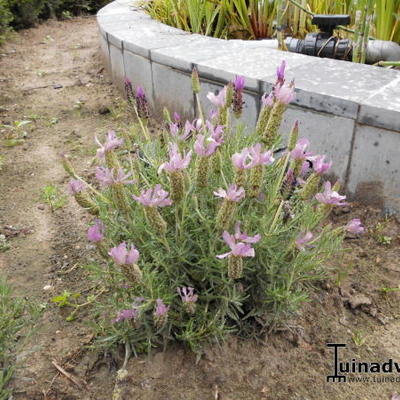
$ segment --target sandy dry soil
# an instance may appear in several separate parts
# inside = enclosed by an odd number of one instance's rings
[[[8,277],[18,293],[46,306],[34,335],[19,358],[20,366],[13,382],[15,400],[99,400],[112,398],[116,371],[122,361],[118,354],[98,353],[87,348],[93,338],[87,322],[90,318],[90,309],[82,312],[74,322],[65,322],[66,314],[50,303],[49,299],[65,290],[87,293],[93,288],[81,266],[93,255],[85,240],[87,218],[69,198],[64,207],[53,212],[39,197],[43,186],[54,184],[64,193],[67,179],[57,156],[64,152],[72,155],[82,175],[89,173],[91,160],[95,151],[93,135],[117,127],[127,118],[119,109],[121,101],[103,70],[98,53],[96,22],[92,17],[62,22],[52,21],[17,35],[0,50],[0,124],[27,119],[34,121],[23,144],[13,147],[5,147],[3,138],[0,147],[4,162],[0,177],[0,233],[6,234],[10,249],[0,254],[0,273]],[[221,348],[209,348],[197,365],[194,356],[180,346],[172,346],[164,352],[155,352],[149,357],[132,358],[128,365],[129,374],[121,386],[123,399],[158,400],[200,399],[233,400],[341,400],[348,399],[363,400],[390,399],[392,392],[400,391],[400,383],[349,382],[342,384],[326,383],[326,377],[332,370],[332,351],[325,346],[327,342],[347,343],[344,358],[368,361],[381,361],[391,358],[400,362],[400,294],[395,291],[385,294],[381,288],[398,288],[400,281],[400,224],[394,217],[387,221],[381,234],[376,232],[377,223],[384,220],[378,211],[354,204],[346,214],[332,215],[333,223],[341,224],[351,217],[360,217],[370,231],[363,238],[346,241],[350,251],[333,265],[341,270],[338,286],[337,273],[332,273],[332,279],[320,286],[301,316],[293,319],[285,329],[259,342],[231,339]],[[79,386],[59,374],[52,364],[53,360],[79,380]],[[386,245],[377,240],[379,235],[391,237],[391,243]],[[114,112],[104,114],[106,106]]]

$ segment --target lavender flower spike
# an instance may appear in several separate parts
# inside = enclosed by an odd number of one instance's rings
[[[311,154],[310,152],[306,152],[306,148],[308,147],[310,143],[308,139],[307,138],[303,138],[297,141],[295,148],[291,151],[290,155],[293,160],[303,160]]]
[[[112,248],[109,252],[109,254],[113,259],[116,264],[121,265],[131,265],[136,264],[139,258],[139,253],[137,249],[132,245],[130,249],[131,250],[128,250],[125,242],[122,242],[121,244],[117,246]]]
[[[233,154],[231,158],[233,165],[239,170],[243,170],[251,168],[253,166],[252,161],[250,158],[250,152],[249,148],[245,147],[247,148],[243,148],[241,152]],[[249,161],[246,163],[247,159]]]
[[[195,309],[195,303],[196,303],[198,299],[198,295],[194,293],[194,288],[192,287],[179,287],[178,286],[177,291],[180,296],[185,308],[188,313],[193,314]]]
[[[119,311],[116,318],[112,320],[112,323],[116,323],[121,322],[125,320],[134,320],[137,318],[139,310],[135,308],[131,308],[133,309],[126,309]]]
[[[243,76],[236,76],[234,81],[233,84],[233,106],[232,104],[233,111],[236,117],[239,118],[242,112],[243,108],[243,91],[245,83],[245,80]]]
[[[245,82],[245,78],[242,76],[235,76],[235,78],[233,82],[235,91],[236,90],[243,90],[244,88]]]
[[[115,170],[103,167],[96,167],[96,177],[102,187],[110,186],[111,185],[120,183],[121,184],[132,184],[136,182],[133,180],[128,180],[132,173],[125,174],[121,167],[115,175]]]
[[[194,149],[195,153],[202,157],[208,157],[212,155],[220,145],[221,143],[218,142],[212,138],[213,137],[206,139],[210,142],[208,144],[204,144],[206,140],[204,135],[199,134],[194,144]]]
[[[162,299],[158,298],[157,300],[156,298],[156,308],[153,314],[153,317],[156,325],[160,328],[167,322],[168,316],[168,312],[170,307],[165,305]]]
[[[305,250],[306,247],[313,247],[308,244],[313,238],[313,236],[312,232],[309,231],[305,233],[301,233],[298,237],[295,242],[296,248],[302,251]]]
[[[209,92],[207,95],[208,100],[215,106],[219,108],[220,108],[224,107],[226,100],[226,87],[225,87],[219,91],[218,95],[216,95],[212,92]]]
[[[286,61],[284,60],[282,60],[281,64],[277,69],[276,76],[277,74],[277,85],[283,85],[285,81],[285,75]]]
[[[251,245],[253,243],[257,243],[261,238],[260,234],[253,237],[248,237],[246,234],[246,239],[251,239],[246,241],[248,242],[242,241],[237,241],[236,236],[230,234],[226,231],[224,231],[222,236],[226,244],[230,247],[231,251],[230,252],[215,256],[220,259],[225,258],[229,256],[242,257],[255,257],[255,252]]]
[[[274,99],[274,95],[272,91],[271,93],[267,95],[266,92],[261,98],[261,100],[264,107],[272,107],[273,105]]]
[[[259,234],[254,235],[256,236],[249,236],[245,233],[243,233],[240,231],[240,227],[241,223],[239,220],[235,225],[235,230],[234,237],[236,241],[240,241],[246,243],[256,243],[261,239],[261,235]]]
[[[145,95],[144,89],[140,86],[138,88],[137,86],[136,96],[135,101],[136,99],[137,113],[139,118],[142,119],[146,120],[148,119],[150,115],[149,111],[148,102]]]
[[[345,226],[345,230],[350,233],[353,234],[360,234],[364,232],[365,230],[365,229],[360,220],[361,219],[355,218],[348,222],[349,223]]]
[[[308,158],[311,162],[312,160],[313,168],[316,174],[321,175],[325,174],[331,167],[332,165],[332,161],[328,162],[325,162],[326,155],[316,155],[316,156],[308,157]]]
[[[165,305],[163,301],[163,300],[158,298],[157,300],[156,298],[156,306],[155,315],[159,316],[159,317],[163,316],[168,313],[170,307]]]
[[[82,181],[73,179],[73,180],[70,181],[68,187],[68,192],[72,195],[74,195],[83,191],[86,189],[86,186]]]
[[[73,195],[77,203],[82,207],[86,209],[89,213],[94,215],[98,215],[99,209],[97,205],[90,196],[85,190],[87,186],[82,181],[73,179],[69,182],[68,191],[71,195]]]
[[[241,278],[243,273],[243,257],[255,257],[255,251],[250,245],[256,243],[262,238],[258,234],[252,237],[248,236],[247,234],[240,231],[240,223],[236,223],[235,228],[235,233],[232,235],[225,231],[224,231],[222,236],[226,244],[230,247],[231,251],[220,255],[215,256],[220,259],[228,257],[228,277],[233,280]]]
[[[115,131],[109,131],[107,135],[106,141],[103,146],[100,142],[96,136],[95,135],[95,139],[96,143],[101,147],[97,150],[97,155],[100,159],[104,159],[105,153],[119,147],[124,143],[123,139],[119,139],[116,135]]]
[[[275,98],[282,104],[286,105],[293,101],[295,98],[295,92],[294,85],[283,85],[275,87],[274,92]]]
[[[328,180],[324,186],[324,192],[322,193],[316,193],[315,198],[321,203],[339,206],[344,206],[348,204],[342,200],[346,200],[346,196],[341,195],[335,191],[332,190],[331,184]]]
[[[253,146],[249,148],[249,153],[250,158],[252,161],[252,166],[265,165],[269,165],[273,163],[275,161],[273,157],[273,152],[270,150],[263,152],[262,151],[262,146],[259,142]]]
[[[139,202],[146,207],[163,207],[168,206],[172,204],[172,200],[168,197],[169,195],[168,191],[163,190],[160,184],[156,184],[154,188],[152,188],[142,191],[140,196],[132,195],[133,199]]]
[[[234,184],[229,186],[227,190],[225,190],[221,188],[214,192],[214,195],[218,197],[224,198],[229,201],[234,202],[238,202],[242,200],[245,196],[245,191],[243,187],[238,188],[236,184]]]
[[[88,229],[87,236],[88,240],[95,243],[102,241],[104,237],[105,227],[104,223],[100,220],[96,218],[95,223],[95,224]]]
[[[185,155],[181,155],[178,150],[178,145],[175,143],[170,144],[169,153],[170,161],[164,163],[159,167],[158,172],[159,173],[164,169],[171,173],[175,171],[180,170],[187,168],[189,164],[191,159],[192,151],[190,151]]]

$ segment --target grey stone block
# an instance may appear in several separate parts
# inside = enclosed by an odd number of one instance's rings
[[[108,43],[107,38],[102,35],[99,35],[100,49],[100,53],[103,64],[109,73],[111,72],[110,56],[109,51],[109,47]]]
[[[184,118],[190,119],[194,119],[194,100],[191,83],[191,76],[180,71],[152,62],[153,90],[154,88],[154,100],[156,105],[155,112],[161,114],[164,107],[167,107],[170,112],[172,113],[176,111],[182,114]]]
[[[257,121],[259,109],[259,93],[244,91],[243,96],[244,103],[242,116],[238,121],[232,113],[231,118],[232,127],[234,128],[240,124],[244,129],[244,132],[249,132],[254,129]],[[208,100],[207,95],[210,92],[216,94],[223,89],[223,86],[211,81],[205,80],[201,80],[201,90],[199,96],[205,118],[209,118],[211,111],[215,109],[212,103]],[[196,109],[197,111],[197,104]]]
[[[146,24],[142,24],[133,26],[129,29],[123,32],[124,41],[124,48],[132,52],[145,57],[150,58],[150,51],[154,49],[168,47],[184,43],[188,43],[194,40],[191,34],[172,28],[167,29],[163,28],[161,24],[154,25],[150,24]],[[121,36],[119,31],[117,36]]]
[[[362,101],[358,120],[362,123],[395,131],[400,132],[400,75],[399,77],[383,87],[375,94],[367,99]]]
[[[295,79],[295,83],[299,93],[296,104],[322,111],[356,119],[358,110],[358,104],[375,93],[379,92],[385,86],[389,84],[398,77],[398,72],[375,67],[338,60],[324,59],[313,57],[307,57],[314,62],[288,69],[286,76],[288,80]],[[274,77],[270,76],[267,80],[273,82]]]
[[[215,54],[216,50],[221,51],[226,51],[226,49],[231,47],[228,41],[222,40],[201,35],[193,34],[191,42],[182,45],[156,49],[151,51],[151,57],[152,61],[168,66],[190,72],[194,63],[212,58],[215,58]]]
[[[222,56],[218,56],[213,59],[203,61],[198,63],[198,67],[200,75],[212,80],[222,81],[230,79],[236,75],[243,75],[246,79],[246,88],[253,91],[260,92],[260,81],[265,77],[269,75],[275,75],[277,68],[283,59],[286,59],[290,68],[307,63],[313,62],[310,58],[305,56],[288,53],[284,55],[280,52],[269,48],[266,44],[261,41],[254,41],[250,47],[246,42],[239,41],[232,43],[231,49]]]
[[[147,98],[152,108],[154,107],[153,94],[152,71],[151,67],[151,63],[149,59],[139,56],[125,50],[123,55],[124,59],[125,73],[125,77],[130,79],[134,88],[138,86],[143,87]]]
[[[126,5],[122,4],[117,3],[119,2],[114,1],[101,8],[97,13],[97,17],[101,17],[106,15],[121,14],[125,14],[127,10],[127,9]]]
[[[357,125],[354,147],[352,156],[348,187],[349,191],[361,201],[400,212],[400,159],[399,155],[400,143],[400,134],[396,132],[363,125]]]
[[[286,143],[289,133],[293,126],[295,121],[299,120],[299,138],[304,137],[310,139],[310,150],[316,154],[326,154],[328,159],[333,161],[332,171],[344,184],[348,165],[351,147],[351,143],[355,124],[354,120],[346,118],[308,111],[295,107],[289,107],[284,116],[280,131],[281,131]]]
[[[121,49],[111,44],[109,46],[110,54],[112,79],[119,89],[122,90],[124,89],[124,79],[125,75],[124,68],[123,54]]]

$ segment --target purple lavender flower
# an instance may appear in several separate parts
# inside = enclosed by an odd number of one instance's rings
[[[308,157],[308,160],[312,161],[313,168],[315,172],[319,175],[323,175],[324,174],[330,169],[332,165],[332,161],[328,162],[325,162],[326,155],[316,155],[316,156]]]
[[[140,196],[132,195],[133,199],[139,202],[143,205],[147,207],[161,207],[168,206],[172,204],[172,200],[168,197],[169,195],[168,191],[163,190],[160,184],[156,184],[154,188],[152,188],[142,191]]]
[[[290,84],[291,85],[279,85],[274,88],[274,95],[277,100],[281,103],[286,105],[293,101],[295,97],[295,92],[294,85]]]
[[[245,81],[243,76],[236,76],[234,81],[233,84],[233,101],[232,108],[234,113],[237,118],[239,118],[242,112],[243,108],[243,90],[245,82]]]
[[[210,136],[210,141],[213,141],[220,145],[224,143],[224,139],[223,135],[224,131],[224,126],[222,125],[216,125],[214,126],[208,119],[206,122],[207,131],[209,132]]]
[[[339,206],[343,206],[347,205],[347,203],[342,201],[347,198],[334,191],[331,188],[331,184],[328,180],[324,186],[324,192],[322,193],[316,193],[315,198],[321,203],[335,205]]]
[[[73,180],[70,181],[68,187],[68,192],[72,195],[84,191],[86,188],[86,186],[82,181],[73,179]]]
[[[142,99],[145,98],[145,93],[143,87],[139,86],[138,85],[136,95],[137,97]]]
[[[276,71],[277,76],[277,80],[276,84],[279,85],[283,85],[285,81],[285,75],[286,61],[284,60],[282,60],[281,64],[277,69],[277,73]]]
[[[179,140],[183,141],[187,139],[192,133],[197,131],[195,124],[196,124],[197,120],[194,120],[192,124],[188,119],[185,123],[182,134],[180,135],[179,135],[181,128],[181,123],[179,122],[170,122],[169,127],[171,135]]]
[[[149,112],[148,103],[145,94],[144,89],[140,86],[137,87],[136,96],[136,102],[138,117],[142,119],[148,119],[149,117]]]
[[[194,288],[192,287],[178,287],[177,290],[178,294],[180,295],[182,302],[188,304],[192,304],[196,303],[198,299],[198,295],[196,294],[194,294]]]
[[[92,242],[100,242],[104,237],[105,227],[104,223],[100,220],[96,218],[95,223],[95,224],[88,229],[87,236],[88,240]]]
[[[156,298],[156,308],[154,314],[158,317],[165,317],[168,312],[170,307],[165,305],[162,299],[158,298],[157,300]]]
[[[220,259],[225,258],[229,256],[242,257],[255,257],[255,250],[251,246],[251,244],[256,243],[262,238],[258,235],[251,237],[243,233],[238,232],[237,230],[233,236],[226,231],[224,231],[222,236],[226,244],[230,247],[231,251],[230,252],[215,256]],[[238,239],[234,236],[237,235],[243,237],[242,241],[237,241]]]
[[[268,165],[273,164],[274,160],[272,151],[261,152],[262,144],[258,143],[253,146],[249,148],[244,148],[240,153],[236,153],[232,155],[232,160],[233,164],[237,169],[242,170],[251,168],[258,165]]]
[[[180,124],[176,123],[171,122],[170,124],[169,122],[169,127],[171,135],[175,137],[178,135],[179,131],[179,125]]]
[[[313,236],[312,232],[309,231],[305,233],[301,233],[298,237],[295,242],[296,248],[302,251],[305,250],[306,247],[312,247],[312,246],[308,244],[313,238]]]
[[[132,104],[133,104],[135,97],[133,91],[132,83],[129,78],[125,77],[124,83],[125,91],[126,96],[129,103]]]
[[[346,226],[345,225],[345,230],[350,233],[353,234],[360,234],[364,232],[365,230],[365,229],[360,220],[361,219],[356,218],[351,220],[350,220]]]
[[[132,173],[125,174],[123,170],[120,168],[115,176],[115,169],[110,169],[103,167],[96,167],[96,177],[102,187],[110,186],[110,185],[119,183],[126,184],[132,184],[136,182],[133,180],[128,180]]]
[[[209,92],[207,95],[208,100],[215,106],[219,108],[220,108],[224,107],[226,100],[226,87],[225,87],[219,91],[218,95],[216,95],[212,92]]]
[[[241,223],[239,220],[235,225],[235,231],[234,236],[235,240],[240,241],[246,243],[256,243],[261,239],[261,235],[259,234],[254,235],[256,236],[249,236],[245,233],[243,233],[240,231],[240,227]]]
[[[100,142],[96,136],[95,135],[95,139],[96,143],[101,147],[97,150],[97,155],[100,159],[104,159],[105,152],[115,149],[119,147],[124,143],[123,139],[119,139],[116,135],[115,131],[109,131],[107,135],[106,141],[103,146]]]
[[[119,265],[129,265],[136,264],[139,258],[139,253],[137,249],[132,244],[130,250],[127,249],[127,246],[125,242],[123,242],[117,246],[112,248],[109,252],[108,254],[112,257],[115,263]]]
[[[190,151],[182,156],[179,152],[177,143],[171,143],[169,149],[169,153],[170,161],[164,163],[159,167],[158,172],[159,173],[164,169],[169,172],[173,172],[179,170],[187,168],[189,164],[191,159],[192,151]]]
[[[236,202],[238,202],[242,200],[245,196],[245,191],[243,187],[238,188],[236,184],[234,184],[229,186],[227,190],[220,188],[216,191],[214,193],[215,196],[219,197],[224,198],[229,201]]]
[[[295,148],[291,151],[290,155],[293,160],[304,160],[312,154],[313,153],[307,152],[306,153],[306,148],[308,147],[310,143],[308,139],[307,138],[303,138],[297,141]]]
[[[263,165],[269,165],[273,163],[274,161],[273,154],[274,153],[270,150],[263,152],[262,151],[262,144],[258,143],[248,149],[250,153],[249,156],[252,161],[252,166]]]
[[[181,120],[180,114],[176,112],[175,111],[173,115],[175,123],[179,123]]]
[[[400,396],[397,392],[393,392],[392,395],[391,400],[400,400]]]
[[[233,154],[231,158],[233,164],[237,169],[242,170],[248,169],[252,167],[252,161],[253,160],[249,159],[250,153],[249,149],[246,147],[247,148],[243,148],[241,152]],[[249,161],[246,163],[247,159]]]
[[[261,98],[261,100],[264,107],[269,106],[267,107],[272,107],[274,102],[274,95],[272,91],[271,93],[267,95],[266,92]]]
[[[235,76],[235,78],[233,82],[235,91],[236,90],[243,90],[244,88],[245,82],[245,78],[242,76]]]
[[[139,311],[137,308],[133,308],[131,309],[126,309],[119,311],[116,318],[112,320],[112,323],[116,323],[121,322],[125,320],[134,320],[137,318]]]
[[[211,137],[208,138],[209,143],[205,144],[206,139],[204,135],[199,134],[194,144],[194,150],[197,155],[204,157],[208,157],[212,155],[220,145],[221,143],[218,142]]]
[[[308,172],[310,168],[310,164],[306,161],[304,161],[301,166],[301,167],[300,171],[299,176],[303,176]]]

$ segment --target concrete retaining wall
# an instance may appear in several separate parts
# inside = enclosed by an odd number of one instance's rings
[[[288,131],[297,118],[300,122],[300,136],[308,137],[311,141],[313,151],[327,154],[334,162],[333,171],[345,184],[350,195],[368,203],[385,208],[389,211],[400,211],[400,72],[342,61],[323,59],[279,51],[270,48],[267,41],[222,40],[189,33],[168,26],[155,21],[135,6],[133,0],[116,0],[100,10],[97,16],[102,58],[115,83],[122,91],[124,78],[128,77],[134,84],[143,86],[154,110],[158,113],[165,105],[172,111],[178,111],[191,119],[197,112],[191,88],[190,72],[194,66],[198,69],[202,86],[201,98],[207,106],[206,94],[210,91],[217,91],[237,74],[246,77],[244,121],[254,127],[260,106],[260,96],[265,92],[269,92],[275,79],[275,70],[283,58],[288,62],[287,79],[295,78],[297,97],[287,112],[282,127],[282,132]]]

